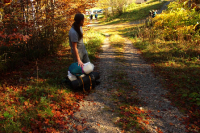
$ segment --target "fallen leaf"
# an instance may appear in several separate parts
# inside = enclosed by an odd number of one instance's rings
[[[25,100],[24,105],[26,105],[27,107],[28,103],[27,100],[26,102]]]
[[[144,121],[145,124],[149,124],[149,121]]]
[[[84,127],[83,125],[83,130],[87,128],[86,124]]]
[[[73,130],[69,130],[69,133],[73,133],[74,131]]]
[[[79,131],[82,131],[83,129],[82,125],[79,125],[75,128]]]

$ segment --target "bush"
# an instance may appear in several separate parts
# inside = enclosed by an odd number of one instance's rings
[[[180,39],[188,40],[192,40],[190,39],[196,40],[196,38],[191,37],[194,36],[199,35],[199,34],[198,30],[195,30],[195,28],[198,24],[200,21],[200,17],[199,13],[194,10],[195,9],[190,10],[186,8],[180,7],[181,5],[177,4],[177,2],[173,2],[169,4],[169,6],[168,10],[164,13],[157,15],[153,20],[154,26],[154,30],[163,30],[162,35],[165,40],[182,40]]]

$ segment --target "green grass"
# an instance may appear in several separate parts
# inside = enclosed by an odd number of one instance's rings
[[[110,41],[111,45],[117,49],[123,49],[124,41],[125,43],[125,38],[124,38],[117,34],[113,35],[110,36]]]
[[[154,9],[157,10],[155,9],[160,9],[165,2],[167,2],[167,0],[161,2],[158,0],[150,0],[150,1],[145,3],[139,4],[132,3],[132,4],[128,6],[125,12],[121,15],[116,14],[116,15],[106,18],[106,20],[105,24],[115,24],[123,22],[131,22],[137,20],[143,19],[147,17],[148,17],[149,13],[149,11]]]
[[[98,32],[93,31],[95,30],[89,29],[91,30],[87,31],[86,35],[84,36],[85,40],[84,38],[84,43],[86,47],[87,51],[89,55],[89,57],[91,61],[92,63],[96,57],[97,53],[99,53],[101,50],[101,45],[103,42],[105,38],[106,37]]]

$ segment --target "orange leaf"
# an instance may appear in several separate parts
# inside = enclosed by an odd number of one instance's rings
[[[73,127],[75,128],[76,126],[74,123]]]
[[[149,124],[149,121],[144,121],[145,124]]]
[[[97,126],[100,126],[99,122],[98,124],[97,122]]]
[[[61,113],[60,111],[56,111],[56,114],[54,114],[58,117],[60,117]]]
[[[82,125],[79,125],[75,128],[79,131],[82,131],[83,129]]]
[[[137,117],[138,122],[140,123],[141,122],[141,118],[139,117]]]
[[[195,125],[191,125],[191,126],[194,130],[195,126]]]
[[[169,123],[171,126],[175,124],[172,123]]]
[[[27,100],[26,102],[25,100],[24,105],[26,105],[27,107],[28,103]]]

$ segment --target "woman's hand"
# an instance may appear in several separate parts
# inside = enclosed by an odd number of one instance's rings
[[[78,66],[83,67],[84,65],[82,61],[80,60],[78,60]]]

